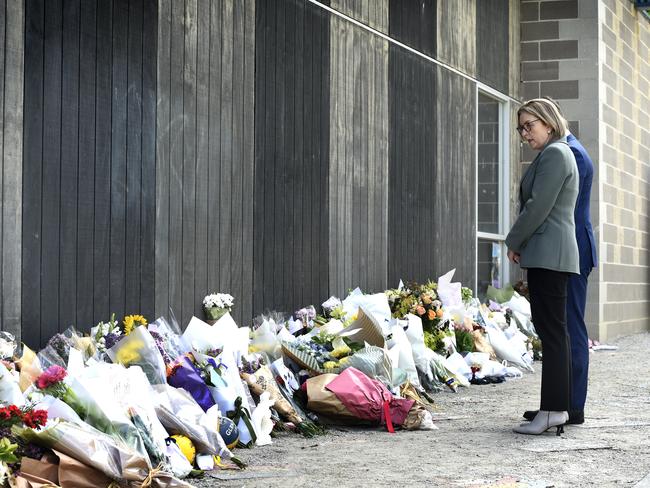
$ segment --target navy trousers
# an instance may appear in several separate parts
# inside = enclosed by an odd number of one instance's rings
[[[570,274],[567,285],[567,327],[570,339],[571,353],[571,389],[570,410],[575,411],[583,411],[586,399],[587,390],[589,358],[588,335],[584,317],[586,303],[587,283],[591,268],[579,274]]]

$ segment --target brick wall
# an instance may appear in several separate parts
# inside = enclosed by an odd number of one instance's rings
[[[648,265],[649,244],[648,233],[648,210],[650,165],[650,22],[635,10],[631,2],[619,0],[602,0],[600,4],[599,21],[602,34],[600,41],[601,80],[600,105],[601,116],[600,135],[600,204],[602,228],[600,265],[602,319],[599,327],[601,335],[609,338],[648,329],[650,313],[650,269]]]

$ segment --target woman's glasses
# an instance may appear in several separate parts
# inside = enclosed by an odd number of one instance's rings
[[[528,133],[530,133],[533,123],[538,121],[541,119],[534,119],[529,121],[528,121],[522,125],[516,127],[517,132],[518,132],[521,136],[525,130]]]

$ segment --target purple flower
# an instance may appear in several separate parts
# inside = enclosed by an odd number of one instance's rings
[[[489,308],[491,311],[495,311],[497,312],[502,310],[502,307],[497,303],[491,300],[489,300]]]
[[[106,349],[111,349],[123,336],[119,334],[111,333],[104,337],[106,338],[105,339]]]

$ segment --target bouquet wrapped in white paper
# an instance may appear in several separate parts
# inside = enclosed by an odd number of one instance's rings
[[[165,384],[167,379],[166,370],[166,366],[157,346],[154,339],[145,326],[138,326],[128,335],[123,337],[120,341],[106,352],[112,361],[125,367],[138,366],[144,371],[149,381],[152,385]]]
[[[169,433],[185,435],[198,447],[200,453],[207,453],[229,459],[233,456],[218,431],[218,427],[189,394],[184,390],[175,388],[168,385],[154,385],[156,393],[155,402],[155,410],[159,419]]]

